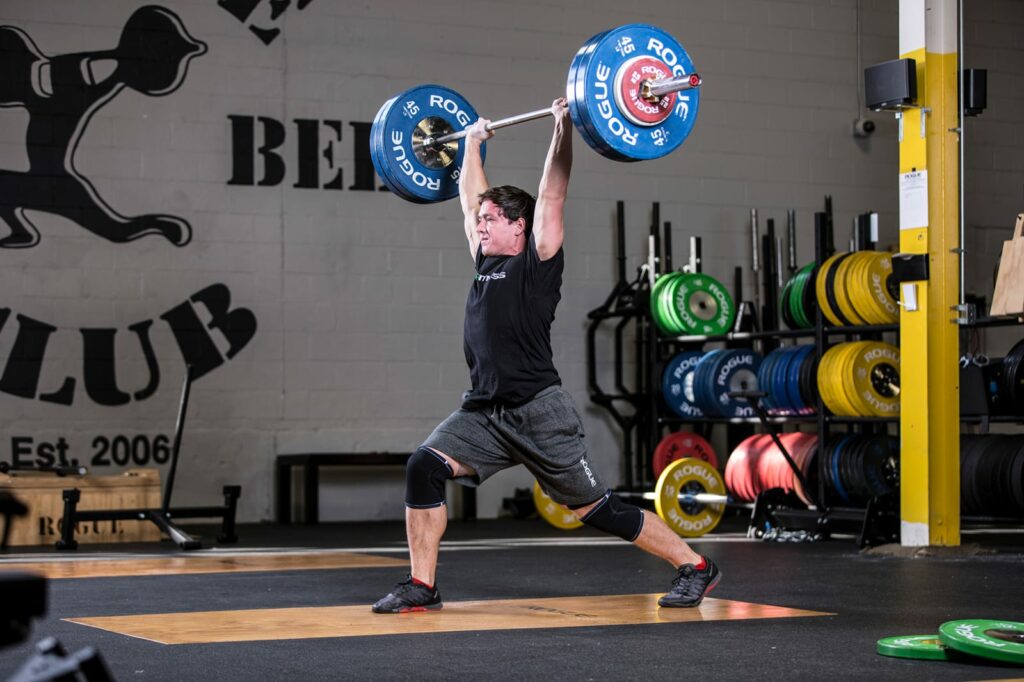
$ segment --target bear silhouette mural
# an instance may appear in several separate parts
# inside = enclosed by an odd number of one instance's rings
[[[75,167],[76,148],[92,116],[125,87],[155,98],[173,93],[184,82],[190,61],[206,52],[206,44],[191,37],[176,14],[160,6],[142,6],[128,18],[115,49],[48,56],[41,52],[26,32],[13,26],[0,26],[0,107],[23,107],[30,113],[25,140],[30,170],[18,171],[0,168],[0,221],[10,230],[5,235],[0,225],[0,248],[26,248],[35,246],[40,240],[39,232],[26,215],[26,211],[39,211],[63,216],[95,234],[120,244],[149,235],[160,235],[176,246],[183,246],[191,240],[191,227],[186,220],[172,215],[148,214],[132,217],[121,216],[103,200],[93,185]]]

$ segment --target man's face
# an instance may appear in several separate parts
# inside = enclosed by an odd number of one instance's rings
[[[505,217],[500,208],[488,199],[481,204],[477,219],[476,231],[480,239],[480,248],[483,256],[516,255],[523,249],[522,236],[525,230],[525,221],[522,217],[516,221],[511,222]]]

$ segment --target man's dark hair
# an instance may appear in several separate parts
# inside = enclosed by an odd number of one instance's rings
[[[536,199],[523,190],[513,186],[506,186],[491,187],[479,195],[480,203],[488,199],[499,208],[506,219],[513,223],[521,217],[525,219],[525,233],[528,238],[531,233]]]

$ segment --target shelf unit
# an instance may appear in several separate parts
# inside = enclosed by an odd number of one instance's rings
[[[624,205],[618,203],[619,282],[604,304],[589,314],[588,343],[588,382],[592,401],[608,409],[624,432],[625,493],[635,495],[654,487],[648,459],[666,428],[689,426],[705,437],[714,426],[726,426],[729,451],[763,422],[758,418],[732,418],[708,417],[689,419],[666,415],[661,393],[661,374],[666,360],[678,352],[718,344],[733,347],[758,344],[763,355],[778,347],[781,340],[813,338],[817,362],[837,337],[881,339],[884,334],[899,333],[899,325],[827,326],[819,314],[813,329],[779,329],[775,287],[777,271],[770,267],[764,269],[765,305],[751,317],[763,329],[745,329],[715,336],[659,336],[650,313],[650,280],[642,273],[631,283],[625,279]],[[817,500],[824,502],[821,508],[787,509],[792,500],[759,500],[753,506],[752,524],[765,513],[774,518],[801,518],[826,535],[843,523],[859,527],[861,545],[893,540],[898,526],[898,493],[889,495],[896,499],[873,499],[864,507],[830,506],[825,486],[824,457],[817,457]],[[827,442],[833,426],[870,433],[885,433],[900,417],[850,417],[829,414],[818,395],[815,414],[770,417],[765,421],[773,427],[816,425],[820,449]],[[594,358],[596,333],[601,324],[615,319],[615,392],[605,392],[598,386]],[[657,256],[648,259],[649,270],[672,271],[671,226],[665,222],[663,234],[659,229],[658,207],[655,203],[649,240]],[[831,219],[828,213],[818,213],[815,222],[815,261],[822,264],[831,249]],[[632,322],[636,326],[633,339],[635,364],[634,389],[626,388],[623,375],[625,332]],[[1015,415],[962,415],[962,423],[1023,423],[1024,417]],[[1019,318],[982,318],[961,321],[961,327],[988,327],[1020,325]],[[762,248],[766,263],[775,264],[775,242],[770,223]],[[692,241],[691,268],[700,273],[700,240]],[[1007,522],[999,517],[963,517],[965,522]],[[734,292],[742,292],[742,269],[737,267],[734,273]],[[859,243],[873,247],[864,232]],[[627,404],[633,411],[627,415],[618,407]]]

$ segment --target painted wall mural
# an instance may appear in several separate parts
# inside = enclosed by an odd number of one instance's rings
[[[101,238],[120,244],[151,236],[161,237],[177,247],[186,247],[192,239],[193,226],[181,217],[156,213],[124,217],[108,204],[87,177],[77,170],[75,162],[79,142],[94,114],[127,88],[151,97],[167,97],[176,92],[188,76],[190,63],[208,52],[207,44],[191,36],[179,16],[164,7],[149,5],[135,10],[125,22],[118,45],[87,52],[46,55],[23,29],[0,25],[0,107],[23,107],[30,115],[24,142],[29,164],[27,172],[0,168],[0,222],[8,230],[0,239],[0,249],[29,249],[38,246],[43,236],[26,211],[35,211],[62,216]],[[193,380],[201,378],[241,351],[255,335],[257,324],[253,311],[240,307],[232,308],[232,292],[223,283],[213,283],[155,317],[130,324],[126,331],[136,339],[148,369],[148,377],[131,388],[118,386],[115,341],[120,329],[109,327],[80,328],[82,376],[68,376],[56,386],[39,386],[48,344],[58,325],[0,307],[0,332],[12,319],[17,325],[16,336],[0,377],[0,392],[21,398],[71,406],[82,392],[78,390],[79,378],[86,397],[99,406],[118,406],[150,398],[160,385],[160,369],[149,334],[156,321],[169,326],[186,366],[191,366]],[[209,331],[218,330],[228,342],[227,352],[221,352]]]

